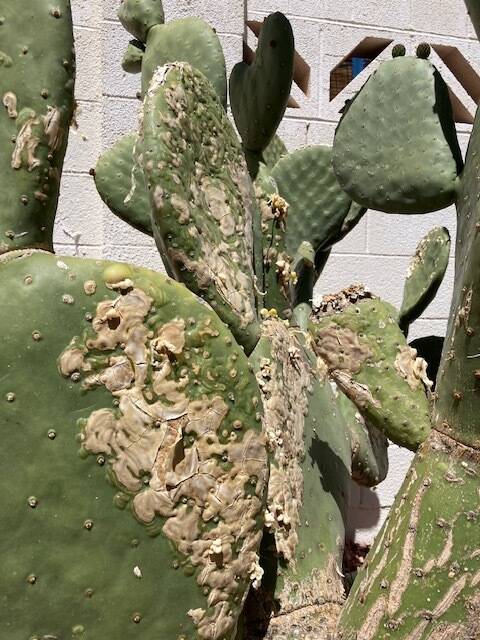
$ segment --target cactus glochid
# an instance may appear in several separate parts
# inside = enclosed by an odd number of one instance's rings
[[[463,168],[447,88],[428,58],[429,48],[420,46],[414,59],[398,46],[345,110],[332,147],[309,147],[289,154],[276,132],[287,106],[294,69],[295,42],[288,18],[276,12],[264,22],[254,63],[236,65],[230,79],[230,95],[238,136],[226,113],[227,80],[223,52],[215,31],[199,17],[166,23],[161,0],[121,0],[120,22],[133,36],[122,61],[125,71],[142,74],[142,106],[138,131],[127,134],[101,156],[93,173],[100,196],[120,219],[154,237],[169,276],[118,262],[54,256],[53,227],[69,125],[74,111],[74,58],[70,1],[20,0],[5,7],[1,15],[0,88],[0,171],[5,184],[0,201],[0,282],[5,294],[0,310],[1,416],[0,483],[3,487],[0,526],[0,637],[10,640],[43,639],[291,640],[298,637],[319,640],[447,640],[480,637],[480,553],[476,524],[479,514],[479,259],[480,127],[476,124]],[[450,239],[446,229],[434,228],[421,242],[409,270],[400,311],[357,284],[313,304],[314,288],[334,245],[360,221],[368,207],[392,213],[424,213],[457,203],[458,229],[454,299],[442,359],[438,353],[443,337],[407,342],[408,327],[435,297],[449,263]],[[388,471],[387,438],[418,453],[388,520],[355,581],[345,555],[352,481],[369,488],[381,483]]]

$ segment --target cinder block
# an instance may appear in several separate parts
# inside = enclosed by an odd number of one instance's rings
[[[248,0],[248,9],[249,13],[256,12],[268,14],[278,11],[285,13],[288,13],[291,9],[294,14],[296,9],[290,7],[295,3],[290,0]],[[304,15],[303,8],[303,7],[297,12],[301,15]],[[302,6],[305,0],[301,0]]]
[[[102,18],[101,3],[97,0],[94,1],[90,0],[73,0],[71,4],[73,21],[76,26],[84,26],[96,29],[100,27],[100,22]]]
[[[103,56],[102,65],[102,83],[104,94],[111,96],[130,97],[134,98],[140,89],[141,78],[140,74],[132,74],[124,72],[121,66],[121,62],[125,51],[132,36],[124,29],[120,23],[108,22],[103,22],[101,31]]]
[[[77,100],[97,100],[101,98],[102,92],[101,76],[102,60],[98,30],[81,27],[75,27],[74,30],[76,54],[77,66],[75,93]]]
[[[411,325],[408,338],[409,342],[418,338],[434,335],[439,336],[445,336],[446,334],[448,322],[446,318],[440,319],[425,319],[421,318]]]
[[[455,241],[456,225],[456,215],[454,206],[447,209],[428,214],[418,215],[405,214],[405,215],[387,214],[375,211],[368,211],[368,249],[370,253],[413,256],[416,248],[421,239],[433,228],[437,226],[445,226],[449,231],[453,240],[452,245]]]
[[[243,60],[243,36],[239,34],[240,35],[219,34],[219,38],[223,48],[225,58],[227,73],[227,78],[229,78],[234,65]]]
[[[310,126],[310,122],[307,120],[302,120],[285,117],[279,127],[278,134],[285,144],[288,150],[291,151],[302,148],[308,145],[308,130]]]
[[[435,0],[412,0],[411,7],[411,28],[425,33],[437,33],[466,38],[469,34],[469,29],[468,25],[469,21],[465,5],[463,0],[442,0],[440,4]]]
[[[73,243],[58,243],[54,245],[55,253],[59,258],[62,256],[96,259],[101,259],[103,250],[102,245],[85,245],[77,244]]]
[[[328,121],[320,121],[316,120],[309,123],[310,125],[308,131],[308,144],[332,146],[336,127],[336,123]]]
[[[102,119],[101,114],[102,110],[102,106],[101,102],[87,102],[79,101],[76,116],[76,120],[78,127],[70,130],[68,146],[65,161],[65,171],[70,172],[88,172],[90,168],[95,166],[96,162],[101,150],[101,142],[100,137],[102,128],[101,125]]]
[[[108,149],[123,135],[137,130],[138,120],[138,114],[141,107],[141,102],[135,99],[123,99],[119,98],[105,97],[103,105],[102,132],[102,149]]]
[[[190,16],[198,16],[205,20],[220,33],[237,34],[243,34],[244,28],[244,19],[245,13],[244,4],[244,0],[224,0],[220,2],[208,0],[189,0],[186,2],[178,2],[178,0],[163,0],[163,4],[167,21]]]
[[[103,225],[104,243],[110,245],[137,246],[154,247],[153,239],[149,236],[135,229],[117,217],[105,206],[103,210]],[[156,248],[152,249],[156,252]]]
[[[404,280],[409,260],[405,257],[352,254],[338,254],[334,253],[330,258],[315,290],[316,300],[320,295],[335,292],[354,283],[363,283],[375,294],[394,305],[398,307],[402,300]]]
[[[110,245],[106,244],[103,249],[103,258],[117,261],[126,262],[141,267],[148,268],[161,273],[166,273],[162,262],[159,253],[146,246],[132,246]]]
[[[409,5],[409,0],[399,0],[395,2],[380,2],[376,0],[325,0],[321,3],[316,0],[290,0],[289,10],[291,14],[315,18],[322,20],[330,20],[338,22],[354,23],[364,25],[370,25],[400,29],[408,28],[410,14]]]
[[[404,448],[391,444],[389,448],[389,472],[387,478],[376,489],[377,496],[382,507],[391,507],[402,485],[408,470],[414,457],[414,453]]]
[[[54,231],[54,242],[68,244],[77,242],[83,245],[101,245],[103,241],[103,232],[102,213],[103,205],[98,195],[92,178],[87,175],[64,175],[63,177]]]
[[[117,15],[117,11],[121,0],[100,0],[102,7],[102,14],[104,19],[111,20],[116,20],[118,19]],[[75,2],[78,0],[72,0]]]
[[[337,254],[348,253],[350,254],[365,251],[367,246],[367,218],[366,215],[358,224],[345,238],[334,246],[333,251]]]

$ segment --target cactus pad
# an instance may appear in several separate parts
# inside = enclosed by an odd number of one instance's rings
[[[367,422],[381,431],[396,443],[414,450],[424,441],[430,430],[429,407],[425,390],[432,386],[426,375],[426,364],[408,345],[397,323],[396,313],[393,307],[377,298],[360,286],[353,286],[334,296],[324,296],[318,308],[313,311],[310,324],[316,353],[324,359],[328,366],[331,376],[341,389],[356,405]]]
[[[278,12],[269,16],[264,20],[254,61],[251,66],[242,61],[234,67],[230,79],[230,101],[234,118],[244,146],[247,150],[260,152],[268,147],[284,115],[290,94],[293,76],[295,47],[292,28],[287,18],[282,13]]]
[[[164,20],[164,12],[161,0],[121,0],[121,4],[118,11],[118,16],[120,21],[126,30],[142,43],[146,42],[149,31],[153,26],[163,24]]]
[[[329,249],[332,239],[340,233],[343,223],[349,212],[352,202],[350,198],[341,188],[334,174],[331,161],[332,157],[331,148],[324,146],[311,146],[294,152],[282,158],[273,169],[272,175],[278,187],[279,193],[289,204],[287,223],[286,242],[288,252],[293,255],[304,240],[310,242],[314,248],[315,252]]]
[[[367,207],[389,213],[424,213],[441,209],[453,203],[456,197],[457,177],[463,166],[462,158],[456,134],[448,88],[438,72],[429,61],[411,57],[396,57],[381,64],[347,108],[337,128],[333,152],[333,165],[339,182],[355,201]]]
[[[252,617],[252,611],[247,608],[247,624],[261,625],[261,615],[274,600],[278,618],[271,619],[268,637],[295,638],[294,628],[309,629],[312,638],[327,626],[331,632],[344,598],[343,582],[340,575],[345,531],[344,521],[348,502],[352,453],[347,427],[328,379],[326,367],[308,347],[306,335],[277,319],[268,319],[263,323],[261,340],[251,357],[263,399],[265,415],[265,429],[272,456],[265,523],[266,529],[261,554],[265,575],[260,589],[249,596],[264,604],[255,608],[258,617]],[[278,570],[272,575],[272,569],[278,562]]]
[[[99,158],[95,170],[95,184],[102,199],[115,215],[139,230],[149,235],[153,235],[152,231],[150,198],[146,186],[143,171],[135,159],[135,147],[137,140],[137,134],[128,134],[119,139],[116,143]]]
[[[17,252],[0,262],[1,281],[6,295],[0,311],[2,361],[5,373],[0,380],[2,411],[1,485],[10,489],[4,493],[0,533],[2,568],[0,575],[0,635],[11,640],[30,638],[184,638],[190,640],[232,640],[246,590],[257,573],[267,461],[256,381],[243,352],[217,315],[184,287],[159,274],[126,265]]]
[[[150,30],[142,65],[142,93],[146,93],[153,75],[158,67],[175,62],[186,62],[203,73],[209,79],[216,91],[222,104],[226,109],[227,97],[227,86],[225,62],[223,51],[218,37],[213,29],[202,19],[195,17],[190,17],[170,22],[165,25],[158,25]]]
[[[144,53],[144,47],[138,40],[131,40],[123,57],[121,65],[123,70],[128,73],[136,74],[141,72]]]
[[[0,196],[0,254],[7,251],[29,247],[53,250],[52,237],[62,168],[74,106],[74,83],[75,67],[70,2],[63,0],[53,3],[49,0],[24,1],[2,3],[0,30],[0,58],[0,173],[3,181]]]
[[[143,157],[153,208],[155,238],[161,250],[167,257],[177,278],[185,282],[189,289],[205,298],[231,328],[239,341],[251,350],[258,340],[258,332],[253,267],[252,219],[257,213],[254,191],[236,135],[210,83],[200,72],[183,63],[176,63],[160,69],[156,72],[145,101]]]
[[[404,295],[399,318],[400,326],[404,331],[408,331],[408,326],[421,315],[434,298],[443,280],[448,265],[451,245],[450,234],[446,228],[436,227],[429,232],[421,241],[417,248],[416,253],[410,264],[404,290]]]

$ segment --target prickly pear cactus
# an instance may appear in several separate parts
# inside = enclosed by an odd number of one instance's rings
[[[239,119],[256,112],[255,144],[242,147],[225,113],[225,66],[217,36],[207,24],[195,18],[164,25],[163,7],[158,0],[122,0],[119,16],[133,36],[122,64],[131,72],[142,71],[145,96],[139,133],[124,137],[99,161],[95,178],[102,197],[118,216],[154,236],[169,273],[177,280],[120,263],[56,257],[37,248],[49,248],[66,136],[52,142],[50,124],[65,134],[72,107],[73,64],[70,9],[67,2],[44,16],[44,0],[34,5],[40,20],[21,25],[12,8],[0,28],[11,19],[10,46],[16,47],[19,32],[36,41],[39,23],[55,48],[46,55],[65,69],[41,98],[64,107],[59,116],[52,106],[52,123],[38,112],[14,116],[16,104],[8,89],[0,132],[5,143],[14,119],[24,135],[15,137],[22,161],[40,160],[29,172],[12,172],[15,197],[41,175],[45,209],[34,219],[20,194],[30,229],[13,236],[0,261],[1,282],[7,294],[0,309],[2,429],[0,483],[7,487],[0,526],[0,629],[9,640],[125,638],[195,640],[325,638],[332,635],[345,598],[342,563],[351,479],[371,487],[386,477],[386,434],[415,449],[428,432],[425,368],[405,342],[393,308],[355,291],[327,301],[327,308],[311,315],[312,288],[333,244],[351,229],[366,211],[341,190],[332,172],[330,150],[316,151],[316,176],[310,170],[310,149],[290,157],[275,132],[286,105],[293,66],[293,39],[287,18],[277,13],[265,22],[255,64],[241,76],[256,97]],[[432,613],[440,619],[451,597],[474,590],[478,575],[466,572]],[[465,284],[453,330],[476,331],[469,312],[474,303]],[[288,165],[307,178],[309,200],[281,187],[289,181]],[[474,469],[464,457],[454,469],[472,499]],[[405,592],[405,558],[415,541],[408,533],[395,598]],[[422,451],[449,455],[450,430],[438,448],[433,437]],[[272,107],[262,94],[260,78],[272,80]],[[37,67],[18,67],[40,78],[44,60],[37,55]],[[464,189],[475,183],[478,168],[473,162]],[[0,58],[4,67],[20,63],[5,51]],[[412,630],[418,639],[427,628],[422,618]],[[374,606],[368,617],[369,631],[380,615]],[[456,542],[448,533],[442,559]],[[10,214],[9,202],[0,211],[2,225]],[[437,558],[425,574],[445,566]],[[457,364],[444,364],[441,375],[454,371]],[[25,80],[17,69],[5,78]],[[394,567],[400,555],[391,553],[389,567]],[[429,454],[424,465],[438,464]],[[307,218],[310,206],[319,219]],[[249,173],[257,178],[255,191]]]
[[[63,0],[53,3],[49,0],[28,1],[20,0],[15,3],[2,3],[0,25],[0,98],[2,102],[0,113],[0,174],[2,178],[0,201],[0,253],[26,247],[52,250],[52,234],[64,155],[74,108],[74,85],[75,63],[70,5],[69,0]],[[23,29],[26,23],[35,25],[35,29]]]

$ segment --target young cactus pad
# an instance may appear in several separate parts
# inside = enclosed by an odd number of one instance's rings
[[[156,69],[160,66],[175,62],[186,62],[203,73],[211,82],[224,108],[226,108],[227,100],[227,85],[225,60],[222,47],[218,37],[212,27],[203,20],[195,16],[174,21],[165,25],[159,25],[152,28],[149,32],[142,64],[142,93],[146,93]]]
[[[141,72],[144,53],[145,49],[143,44],[136,40],[131,40],[123,56],[121,65],[123,70],[128,73],[136,74]]]
[[[462,168],[463,162],[457,138],[448,88],[435,67],[427,60],[414,57],[397,57],[380,65],[347,108],[336,130],[333,152],[333,166],[341,187],[357,202],[369,208],[390,213],[424,213],[444,208],[455,201],[458,175]]]
[[[54,3],[49,0],[18,0],[14,2],[2,2],[0,24],[0,169],[2,187],[0,191],[0,254],[10,250],[32,247],[48,250],[53,250],[52,237],[62,168],[74,106],[74,87],[75,65],[71,16],[69,0],[60,0]]]
[[[341,231],[344,221],[349,213],[352,202],[349,196],[341,188],[333,171],[331,148],[326,146],[311,146],[294,152],[281,158],[272,171],[272,176],[278,187],[279,194],[288,202],[289,208],[287,222],[286,243],[288,251],[293,255],[303,241],[311,242],[315,252],[328,249]]]
[[[244,596],[257,569],[267,475],[267,453],[261,426],[261,404],[257,383],[241,347],[211,309],[182,286],[158,273],[114,263],[64,258],[42,253],[14,252],[0,262],[0,276],[6,298],[0,309],[2,368],[0,399],[2,406],[2,446],[0,452],[0,483],[4,488],[0,526],[1,571],[0,576],[0,637],[15,640],[30,638],[87,638],[232,640]]]
[[[233,114],[244,146],[248,151],[261,152],[269,145],[284,115],[290,94],[293,76],[295,48],[293,32],[289,21],[282,13],[278,12],[267,17],[264,21],[260,34],[254,62],[250,65],[242,61],[234,67],[230,79],[230,100]]]
[[[421,241],[410,264],[404,289],[403,299],[399,315],[399,324],[404,331],[408,332],[408,326],[422,314],[435,297],[443,280],[448,266],[451,242],[449,233],[446,228],[436,227],[429,232]]]
[[[309,326],[313,337],[315,352],[326,361],[331,376],[341,389],[356,405],[367,422],[381,431],[393,441],[414,451],[425,440],[431,428],[428,402],[425,389],[432,386],[426,375],[426,365],[408,345],[397,323],[396,313],[393,307],[372,295],[362,287],[353,286],[334,296],[324,296],[318,308],[314,309]]]
[[[149,235],[153,235],[152,227],[150,198],[146,187],[144,174],[135,157],[135,148],[138,138],[137,134],[132,133],[126,135],[121,138],[99,158],[94,173],[96,187],[101,198],[114,214],[135,228]]]
[[[237,137],[213,88],[205,76],[187,64],[175,63],[159,69],[153,78],[144,106],[143,129],[143,158],[153,209],[155,239],[162,252],[166,255],[177,278],[185,282],[188,288],[206,299],[230,327],[238,340],[251,351],[259,338],[253,268],[253,247],[252,226],[254,217],[258,215],[253,189]]]
[[[120,21],[126,30],[142,43],[146,43],[148,34],[151,28],[156,25],[163,24],[164,20],[164,12],[161,0],[122,0],[118,12],[118,16]]]

